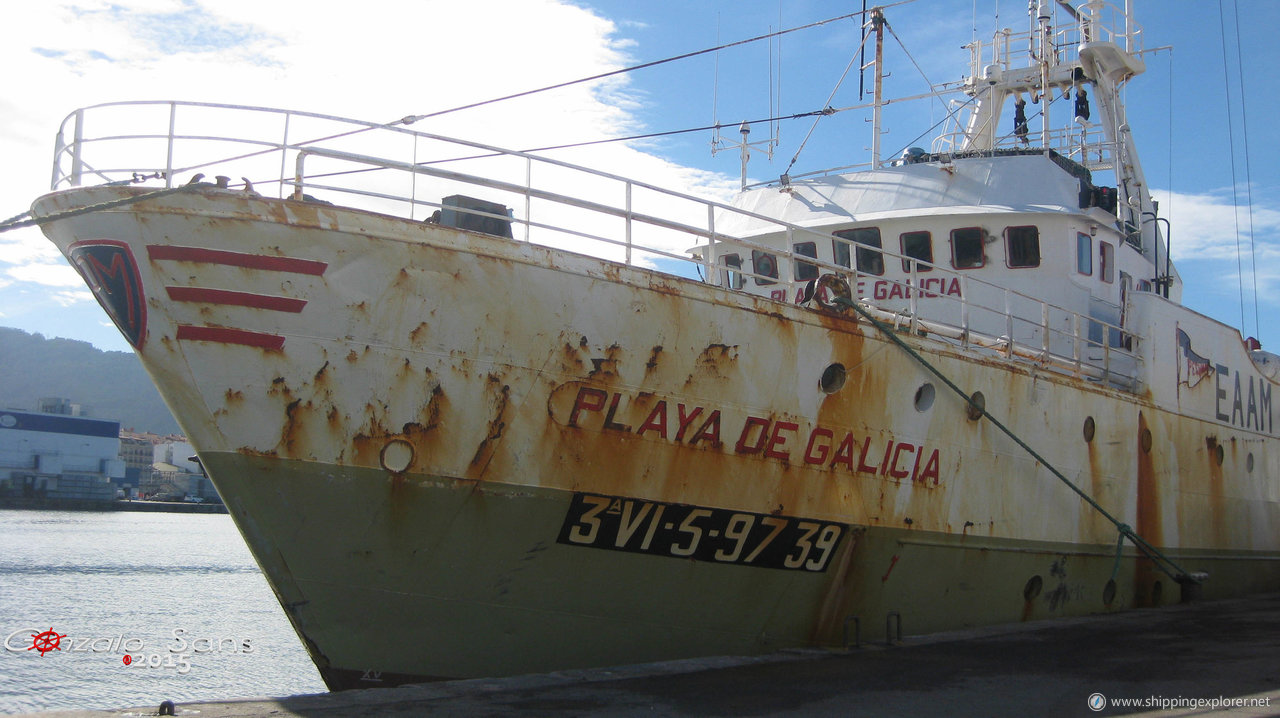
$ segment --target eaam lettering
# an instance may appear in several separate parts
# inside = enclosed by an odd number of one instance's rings
[[[1233,371],[1227,366],[1219,364],[1215,366],[1215,411],[1217,420],[1247,429],[1253,429],[1269,433],[1274,431],[1272,416],[1272,384],[1251,374],[1247,376],[1247,383],[1239,371]]]
[[[729,446],[724,439],[724,419],[721,410],[660,399],[651,406],[637,425],[625,423],[619,415],[627,413],[630,403],[619,393],[580,385],[566,422],[569,427],[581,427],[590,419],[605,432],[615,432],[695,446],[724,449],[741,456],[753,456],[816,468],[879,476],[931,486],[940,485],[940,453],[938,449],[890,438],[881,445],[870,436],[857,437],[853,432],[820,426],[805,430],[795,421],[747,415],[735,440]]]

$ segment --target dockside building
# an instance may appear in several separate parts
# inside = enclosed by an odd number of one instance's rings
[[[117,487],[111,480],[121,480],[125,475],[125,463],[120,457],[120,422],[59,413],[2,409],[0,413],[0,497],[88,501],[109,501],[115,499]]]

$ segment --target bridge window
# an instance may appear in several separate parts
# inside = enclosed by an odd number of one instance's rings
[[[1114,280],[1114,249],[1113,245],[1102,240],[1099,244],[1099,262],[1100,276],[1102,280],[1107,283],[1112,283]]]
[[[985,266],[984,241],[984,231],[979,227],[952,229],[951,237],[952,265],[958,269],[979,268]]]
[[[728,269],[721,270],[721,284],[728,288],[738,290],[742,289],[744,285],[744,278],[741,272],[741,257],[736,253],[731,254],[721,255],[719,263]]]
[[[1077,272],[1084,275],[1092,275],[1092,237],[1084,233],[1077,233]]]
[[[819,268],[816,264],[795,260],[794,263],[794,276],[796,280],[805,281],[815,279],[819,276]],[[802,242],[794,244],[793,251],[795,255],[809,257],[817,259],[816,242]]]
[[[851,267],[851,256],[850,245],[848,241],[844,239],[832,239],[833,251],[833,262],[838,265],[846,267]],[[842,237],[844,232],[841,231],[834,234],[838,237]]]
[[[924,231],[903,233],[900,237],[902,254],[912,259],[932,263],[933,258],[930,232]],[[902,259],[902,265],[903,271],[908,273],[912,271],[913,262],[909,259]],[[916,265],[915,269],[919,272],[925,272],[932,271],[933,267],[926,265]]]
[[[756,286],[773,285],[778,275],[778,267],[776,255],[758,250],[752,250],[752,256],[753,270],[756,275],[754,279]]]
[[[1012,268],[1021,268],[1038,267],[1040,263],[1040,252],[1037,226],[1020,226],[1018,227],[1006,227],[1005,232],[1007,265]]]
[[[879,229],[875,227],[843,230],[834,233],[837,237],[855,242],[854,252],[858,273],[882,275],[884,271],[884,263],[881,251],[882,243]],[[838,264],[849,266],[850,243],[833,240],[833,247]]]

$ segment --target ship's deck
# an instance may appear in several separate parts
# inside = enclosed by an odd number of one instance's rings
[[[480,679],[333,694],[179,705],[175,714],[219,718],[234,716],[332,716],[505,715],[680,716],[730,715],[781,716],[896,716],[919,715],[981,716],[1200,715],[1271,716],[1280,714],[1280,647],[1280,594],[1246,599],[1196,603],[1164,608],[916,637],[892,648],[885,645],[884,626],[862,626],[862,646],[842,653],[790,652],[755,658],[712,658],[497,679]],[[1245,699],[1245,706],[1162,710],[1159,705],[1091,710],[1087,701],[1095,693],[1109,700]],[[76,718],[154,715],[155,706],[115,711],[80,711],[36,714],[46,718]]]

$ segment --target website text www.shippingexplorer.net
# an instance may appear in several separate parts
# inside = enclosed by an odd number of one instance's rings
[[[1271,696],[1252,697],[1235,697],[1219,696],[1215,697],[1151,696],[1131,698],[1108,697],[1101,693],[1093,693],[1087,699],[1088,707],[1095,712],[1102,712],[1108,709],[1124,709],[1143,708],[1157,710],[1212,710],[1262,708],[1271,708]]]

